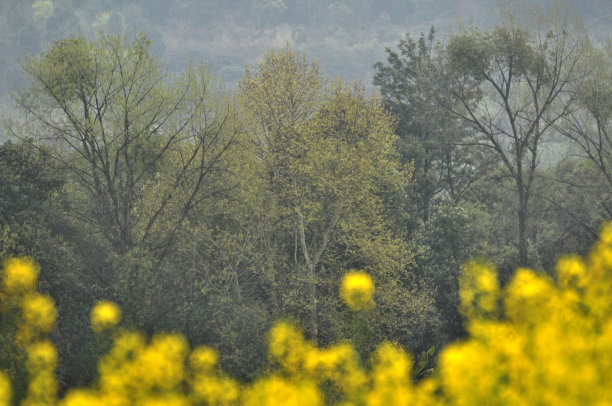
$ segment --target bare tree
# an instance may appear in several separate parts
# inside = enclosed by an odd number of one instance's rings
[[[215,171],[223,169],[222,155],[232,146],[235,132],[233,113],[228,105],[215,94],[207,69],[190,67],[181,75],[170,75],[157,59],[149,54],[150,40],[144,35],[136,35],[131,41],[118,37],[101,35],[97,41],[88,41],[80,37],[70,37],[56,42],[39,56],[30,56],[23,65],[30,86],[17,95],[17,102],[31,126],[34,142],[52,145],[55,159],[62,163],[85,196],[83,208],[76,213],[80,219],[93,225],[111,245],[116,254],[124,254],[136,247],[147,247],[160,260],[167,254],[175,239],[177,231],[191,212],[209,195],[221,191],[208,188],[207,181]]]
[[[601,207],[611,216],[612,210],[609,199],[609,189],[612,185],[612,70],[611,66],[612,58],[612,47],[609,43],[606,49],[591,47],[582,64],[585,75],[585,80],[575,87],[576,97],[576,102],[570,113],[554,124],[556,130],[560,133],[569,138],[578,149],[580,155],[590,161],[601,175],[602,182],[597,183],[598,176],[593,179],[591,191],[599,194]]]
[[[579,19],[562,4],[556,1],[547,11],[534,6],[524,8],[513,3],[502,11],[500,24],[491,30],[483,32],[473,27],[460,27],[457,33],[451,35],[447,48],[449,72],[453,79],[449,87],[451,97],[460,103],[450,106],[450,111],[473,127],[476,133],[472,145],[492,150],[498,158],[507,175],[513,179],[517,198],[518,246],[520,265],[528,265],[528,244],[527,233],[529,217],[529,204],[540,159],[542,144],[552,136],[555,124],[570,113],[576,97],[572,90],[583,78],[579,65],[587,38],[581,29]]]

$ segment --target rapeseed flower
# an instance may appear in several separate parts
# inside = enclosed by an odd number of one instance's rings
[[[22,310],[16,340],[22,339],[27,355],[26,367],[30,378],[23,406],[94,406],[167,405],[171,406],[208,405],[322,405],[329,401],[339,405],[393,405],[426,404],[436,405],[529,404],[554,405],[609,404],[612,395],[612,226],[605,226],[604,233],[587,258],[565,257],[558,263],[556,280],[529,269],[519,269],[506,288],[500,289],[493,266],[479,262],[467,263],[460,281],[462,311],[467,320],[468,337],[442,350],[435,373],[417,384],[412,381],[412,357],[396,344],[384,343],[373,353],[369,370],[363,367],[353,346],[349,342],[320,348],[307,341],[297,327],[285,322],[277,323],[269,333],[269,356],[274,365],[266,375],[252,383],[243,386],[223,375],[218,366],[219,354],[213,348],[199,347],[190,352],[186,340],[178,334],[157,334],[149,342],[142,333],[118,330],[114,336],[114,345],[99,363],[99,379],[88,389],[68,390],[64,399],[58,402],[54,370],[57,365],[57,353],[51,342],[40,339],[40,334],[50,330],[56,317],[50,297],[25,289],[31,282],[21,285],[5,295]],[[350,274],[346,278],[350,288],[341,289],[342,297],[352,309],[360,310],[373,301],[373,283]],[[118,307],[111,303],[110,310],[101,302],[92,313],[92,323],[101,329],[114,327],[121,317]],[[11,395],[9,377],[0,371],[0,406],[8,405]],[[346,294],[353,289],[360,294]]]
[[[506,314],[512,320],[529,322],[533,323],[542,321],[542,318],[548,318],[553,311],[551,297],[554,293],[552,283],[546,278],[528,269],[521,268],[516,271],[514,278],[506,289],[505,302],[504,300]]]
[[[358,271],[350,271],[342,278],[340,289],[340,296],[349,307],[354,311],[370,309],[374,307],[373,295],[375,290],[374,283],[370,275],[364,272]]]
[[[361,389],[367,380],[365,372],[362,368],[359,361],[359,357],[353,346],[348,343],[343,343],[324,349],[312,347],[305,356],[303,370],[309,378],[319,383],[326,381],[335,383],[335,385],[347,395],[354,394]]]
[[[459,279],[461,304],[460,309],[463,315],[469,319],[497,317],[499,310],[499,301],[501,296],[501,292],[494,267],[489,264],[482,262],[470,261],[465,265],[462,273]]]
[[[306,342],[301,332],[294,326],[286,322],[279,322],[270,331],[268,335],[269,349],[269,356],[271,360],[277,362],[287,371],[292,373],[296,373],[302,370],[305,362],[306,356],[311,348],[310,344]]]
[[[61,402],[61,406],[106,406],[100,398],[94,393],[88,390],[78,389],[74,389],[69,392]]]
[[[209,373],[213,371],[217,366],[218,362],[218,355],[217,351],[212,348],[204,346],[199,346],[193,350],[189,358],[189,364],[192,370],[197,373]]]
[[[54,370],[57,365],[58,358],[56,349],[52,343],[46,339],[42,341],[38,341],[25,348],[28,356],[26,366],[31,373],[46,369]]]
[[[587,273],[586,265],[583,260],[583,259],[576,255],[564,256],[558,262],[556,268],[558,284],[561,288],[576,289],[582,289],[586,287],[587,282],[585,278]]]
[[[50,296],[37,293],[32,293],[25,296],[21,304],[22,315],[27,325],[31,326],[43,333],[47,333],[52,330],[56,320],[57,314],[53,300]]]
[[[10,379],[8,375],[1,371],[0,372],[0,406],[9,406],[11,401],[12,391]]]
[[[2,283],[6,293],[10,295],[20,294],[35,291],[39,269],[35,262],[28,258],[24,257],[19,258],[10,258],[4,263],[3,272],[3,278]]]
[[[413,389],[411,372],[412,370],[412,363],[410,357],[399,347],[390,343],[383,343],[376,351],[373,356],[372,383],[372,389],[367,398],[367,406],[402,405],[411,406],[414,393]]]
[[[277,376],[260,379],[251,387],[245,390],[243,400],[244,406],[276,406],[280,405],[291,406],[316,406],[323,405],[323,397],[315,382],[308,380],[293,380],[287,379]]]
[[[227,378],[221,378],[216,376],[202,375],[196,375],[191,382],[192,394],[191,398],[196,405],[202,404],[211,405],[231,405],[236,403],[239,398],[240,393],[239,388],[235,381]]]
[[[90,316],[92,328],[98,332],[105,330],[111,329],[119,323],[121,319],[121,312],[119,307],[114,302],[106,301],[100,301],[93,308]]]
[[[26,348],[27,357],[26,367],[28,371],[29,379],[26,399],[20,404],[26,406],[55,405],[57,399],[58,383],[54,373],[58,359],[57,352],[53,344],[49,340],[35,341]]]
[[[174,334],[157,334],[153,338],[148,346],[140,351],[140,352],[134,360],[134,369],[137,375],[140,375],[140,382],[148,387],[164,390],[170,390],[176,387],[184,378],[185,371],[184,366],[185,361],[188,350],[188,346],[185,339],[182,335]]]

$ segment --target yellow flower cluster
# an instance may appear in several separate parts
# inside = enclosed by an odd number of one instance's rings
[[[6,405],[8,406],[10,403],[12,392],[11,384],[8,375],[0,371],[0,405],[4,406]]]
[[[90,317],[92,328],[97,332],[111,329],[119,323],[121,319],[121,312],[119,307],[114,302],[106,301],[100,301],[94,306]]]
[[[4,269],[2,295],[21,310],[21,322],[38,330],[24,342],[30,379],[25,405],[99,406],[158,405],[295,405],[314,406],[326,404],[351,405],[455,405],[510,404],[573,405],[610,404],[612,398],[612,224],[603,228],[601,238],[586,259],[569,255],[558,262],[556,279],[528,269],[518,269],[510,284],[500,289],[493,267],[481,262],[468,263],[461,278],[461,309],[466,317],[469,337],[442,350],[435,373],[417,384],[413,383],[411,357],[397,345],[383,342],[373,354],[368,368],[363,367],[353,346],[346,342],[321,349],[307,341],[296,327],[286,321],[275,324],[268,336],[271,370],[253,383],[244,386],[222,374],[218,365],[218,354],[213,348],[201,347],[190,350],[182,335],[158,334],[148,341],[141,333],[113,329],[114,346],[100,362],[98,380],[89,388],[69,390],[63,399],[57,400],[57,382],[53,374],[58,359],[52,344],[41,336],[52,328],[55,311],[49,298],[34,292],[35,282],[15,283],[15,279],[26,281],[36,274]],[[373,285],[370,279],[348,274],[341,294],[353,310],[359,310],[372,300]],[[119,308],[108,302],[102,302],[92,311],[92,325],[97,329],[114,328],[120,317]],[[8,376],[0,372],[0,406],[10,405],[11,390]],[[345,296],[345,289],[363,292]]]
[[[373,297],[375,288],[371,276],[364,272],[358,271],[349,271],[342,280],[340,288],[340,297],[349,307],[353,311],[370,309],[374,307],[374,301]]]
[[[39,268],[30,258],[12,258],[7,260],[4,265],[3,270],[2,286],[5,293],[9,295],[17,295],[34,291],[36,287],[37,279]]]
[[[460,309],[463,315],[470,319],[475,319],[485,317],[495,317],[499,309],[499,301],[501,297],[501,293],[496,274],[495,269],[487,263],[472,261],[465,264],[464,271],[459,277],[461,306]]]
[[[30,344],[26,349],[28,357],[26,365],[28,371],[29,379],[28,390],[26,399],[20,404],[24,406],[55,405],[57,398],[58,384],[54,373],[58,359],[56,350],[52,343],[46,340],[42,340]]]
[[[462,309],[468,318],[469,339],[450,346],[441,354],[438,373],[432,380],[442,395],[439,399],[440,403],[473,405],[480,404],[530,404],[563,405],[610,404],[612,396],[612,223],[602,229],[601,238],[586,259],[570,255],[558,261],[556,279],[528,269],[518,269],[509,285],[503,291],[484,274],[494,275],[492,267],[480,264],[468,266],[461,289]],[[480,290],[473,289],[480,277]]]
[[[189,357],[189,348],[183,336],[174,334],[157,334],[147,343],[143,335],[135,332],[123,331],[116,336],[114,346],[106,356],[100,361],[98,382],[90,389],[83,389],[69,392],[61,404],[67,406],[107,405],[126,406],[139,404],[148,405],[191,405],[206,404],[223,405],[232,403],[238,396],[237,384],[218,374],[217,357],[212,349],[204,348],[196,348]],[[188,355],[190,368],[185,367]]]
[[[50,296],[36,292],[36,288],[39,268],[30,258],[11,258],[4,263],[2,274],[2,288],[0,295],[2,302],[0,309],[3,313],[15,307],[20,310],[20,321],[15,337],[16,343],[25,348],[27,356],[26,367],[28,372],[29,380],[26,397],[21,404],[25,406],[36,405],[54,405],[57,400],[58,383],[54,373],[58,360],[55,346],[44,337],[53,329],[57,315],[54,303]],[[0,406],[9,405],[11,394],[9,383],[4,374],[0,374]]]

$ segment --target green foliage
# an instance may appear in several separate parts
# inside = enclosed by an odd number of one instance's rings
[[[39,219],[45,215],[45,202],[60,188],[64,181],[58,168],[48,154],[43,151],[36,150],[27,142],[15,143],[8,141],[0,146],[0,172],[3,176],[0,180],[0,216],[3,224],[17,224],[25,222],[32,218]]]
[[[380,283],[376,322],[379,329],[373,328],[365,346],[370,349],[380,339],[379,330],[413,343],[422,338],[424,330],[410,331],[418,319],[431,310],[431,302],[416,291],[412,281],[404,275],[411,256],[390,222],[385,204],[394,196],[402,196],[410,176],[410,168],[401,166],[395,148],[397,140],[392,131],[392,118],[382,110],[379,100],[366,97],[363,89],[357,86],[348,86],[339,81],[327,85],[319,75],[316,62],[309,63],[304,56],[285,49],[269,53],[253,74],[248,70],[239,87],[241,100],[251,114],[254,142],[259,147],[262,167],[267,175],[265,189],[267,215],[276,227],[269,230],[278,237],[271,240],[280,245],[275,250],[289,269],[273,271],[281,293],[280,307],[298,315],[298,319],[309,325],[310,338],[328,343],[348,328],[343,319],[334,288],[342,271],[354,268],[366,269]],[[319,330],[327,332],[319,338]]]
[[[39,145],[45,133],[64,148],[54,156],[71,175],[88,199],[83,217],[92,215],[99,232],[113,246],[116,253],[123,254],[140,245],[163,252],[171,248],[173,236],[191,210],[201,202],[198,195],[203,179],[216,168],[220,157],[229,147],[231,139],[226,132],[232,132],[231,113],[224,104],[211,95],[211,80],[205,68],[189,68],[185,74],[178,76],[169,75],[158,60],[148,54],[150,42],[146,36],[138,35],[131,41],[111,36],[101,36],[97,43],[80,38],[69,38],[57,42],[39,57],[30,57],[23,66],[30,79],[30,87],[20,93],[18,104],[35,121]],[[174,169],[159,177],[163,164]],[[177,188],[183,193],[177,200],[175,192]],[[162,235],[156,235],[161,228],[166,229]]]
[[[375,66],[377,72],[374,77],[374,84],[379,86],[385,107],[398,118],[396,133],[400,139],[399,148],[403,162],[414,162],[415,172],[413,193],[410,204],[405,211],[417,210],[418,216],[406,225],[412,233],[417,227],[418,221],[425,222],[429,220],[433,206],[442,201],[449,198],[457,203],[464,198],[473,182],[487,169],[489,158],[487,154],[465,146],[470,143],[471,135],[462,122],[448,113],[454,102],[446,97],[448,84],[442,53],[451,52],[452,44],[448,44],[445,52],[442,44],[436,41],[434,28],[432,27],[427,37],[422,33],[417,42],[408,35],[398,43],[397,51],[387,48],[387,63],[378,62]]]

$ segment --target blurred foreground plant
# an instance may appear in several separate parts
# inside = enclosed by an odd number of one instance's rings
[[[3,273],[0,309],[4,314],[13,309],[20,311],[19,326],[15,339],[26,350],[29,387],[22,405],[61,405],[72,406],[103,405],[320,405],[324,404],[359,405],[455,404],[466,405],[497,404],[547,404],[551,405],[606,404],[612,402],[612,224],[607,224],[587,259],[569,255],[559,261],[555,279],[528,269],[519,269],[506,289],[500,289],[493,266],[481,262],[468,263],[461,278],[461,310],[466,318],[469,338],[451,345],[441,352],[439,366],[433,375],[415,384],[413,380],[413,363],[409,354],[394,343],[382,343],[372,355],[367,369],[350,343],[342,343],[321,349],[305,339],[298,328],[287,322],[280,322],[271,329],[268,338],[271,370],[251,384],[242,384],[224,375],[218,365],[218,354],[214,349],[202,346],[191,350],[182,335],[158,333],[148,341],[142,333],[120,329],[120,309],[112,302],[100,302],[91,313],[92,327],[97,331],[107,331],[114,340],[113,348],[99,361],[99,378],[88,388],[70,389],[62,400],[57,398],[57,382],[53,372],[57,364],[56,348],[44,337],[53,327],[56,314],[51,299],[35,292],[38,269],[32,260],[16,258],[5,262]],[[342,283],[341,294],[351,308],[362,309],[372,305],[373,281],[365,274],[350,273]],[[11,391],[9,375],[0,372],[0,406],[10,405]]]

